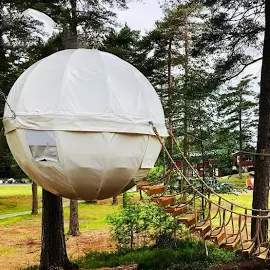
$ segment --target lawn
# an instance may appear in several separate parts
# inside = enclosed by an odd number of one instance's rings
[[[250,177],[249,173],[243,173],[242,176],[242,178],[240,179],[238,174],[231,175],[219,178],[219,182],[223,182],[230,183],[236,186],[237,187],[242,188],[246,188],[246,183],[245,185],[246,180]]]
[[[31,185],[16,185],[18,186],[10,185],[12,186],[6,185],[0,185],[0,215],[2,215],[26,211],[31,210],[31,206],[32,202],[31,193],[32,195]],[[39,186],[38,191],[39,201],[39,205],[41,205],[41,189]]]
[[[80,267],[80,269],[98,269],[101,267],[113,267],[114,270],[120,266],[129,266],[128,268],[124,267],[122,269],[152,269],[161,270],[165,269],[176,270],[184,270],[207,269],[211,266],[214,266],[218,263],[238,263],[242,260],[232,252],[229,252],[224,249],[220,249],[216,246],[209,244],[208,249],[209,253],[207,257],[203,242],[192,238],[188,238],[186,239],[177,241],[173,246],[155,247],[147,247],[138,249],[121,251],[107,252],[97,252],[95,251],[89,252],[84,256],[76,260],[76,262]],[[30,270],[38,269],[38,267],[31,267],[26,269]]]
[[[39,250],[40,246],[41,222],[41,213],[35,216],[27,215],[0,220],[0,251],[0,266],[5,266],[5,262],[13,260],[15,265],[14,257],[16,258],[21,254],[28,256],[22,261],[15,262],[18,264],[27,266],[27,262],[38,263]],[[115,215],[121,210],[122,204],[121,200],[122,196],[119,196],[119,203],[116,207],[111,205],[111,199],[101,201],[95,204],[91,204],[83,202],[79,203],[79,217],[81,236],[73,238],[67,237],[68,252],[72,258],[82,257],[84,253],[90,250],[107,250],[110,244],[109,240],[109,230],[110,226],[106,219],[108,215]],[[23,186],[15,187],[9,186],[7,190],[1,189],[0,201],[7,200],[7,194],[11,194],[10,205],[13,205],[9,210],[13,212],[18,211],[19,207],[12,203],[15,199],[16,203],[20,202],[27,201],[28,205],[26,204],[24,210],[27,206],[29,210],[31,206],[31,186]],[[252,196],[252,192],[237,195],[224,195],[227,199],[247,207],[251,206]],[[128,255],[123,257],[123,261],[130,262],[128,258],[135,256],[134,263],[143,264],[144,260],[148,261],[148,257],[156,256],[160,253],[143,251],[141,256],[141,252]],[[91,269],[91,265],[88,265],[94,254],[90,253],[84,260],[79,262],[84,269]],[[65,233],[67,233],[69,222],[69,207],[64,207]],[[134,200],[138,200],[139,194],[135,193],[128,196],[133,196]],[[177,252],[172,254],[178,260],[180,255]],[[118,254],[112,256],[110,260],[118,262],[115,258]],[[106,263],[99,262],[97,263],[106,266]],[[22,207],[19,208],[21,212]]]

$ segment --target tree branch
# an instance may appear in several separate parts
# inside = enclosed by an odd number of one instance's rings
[[[238,76],[249,66],[263,59],[261,58],[263,57],[259,57],[259,58],[253,60],[243,65],[242,69],[238,72],[232,76],[224,79],[223,81],[227,81],[232,79]]]

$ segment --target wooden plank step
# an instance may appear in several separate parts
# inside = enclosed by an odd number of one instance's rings
[[[184,206],[179,205],[181,206],[175,208],[175,211],[171,213],[173,217],[179,216],[180,215],[186,213],[188,209],[187,205],[182,205]]]
[[[140,180],[142,181],[137,181],[136,184],[138,188],[142,187],[143,186],[148,186],[146,185],[150,186],[151,184],[151,182],[150,181]]]
[[[177,211],[180,211],[180,209],[185,212],[182,213],[186,213],[188,209],[188,206],[185,204],[178,204],[176,205],[168,206],[163,210],[167,213],[173,213]]]
[[[221,242],[220,247],[225,248],[230,251],[233,251],[240,242],[240,236],[235,234],[233,235],[231,235],[227,237],[227,242],[226,239],[223,239],[222,244]]]
[[[210,231],[211,229],[211,224],[209,220],[205,221],[203,221],[198,223],[192,230],[196,232],[199,232],[200,234],[200,236],[204,237],[206,233]]]
[[[209,232],[205,234],[205,239],[211,240],[213,242],[219,245],[221,244],[225,236],[225,233],[223,227],[222,229],[218,227],[212,230],[212,233],[210,230]]]
[[[149,187],[146,191],[148,196],[151,196],[156,194],[160,194],[164,192],[165,190],[165,186],[161,186],[162,185],[158,186],[153,186]]]
[[[171,205],[173,206],[168,206],[165,208],[164,209],[165,212],[168,213],[173,213],[177,207],[180,207],[182,205]]]
[[[242,249],[239,249],[238,252],[243,254],[244,255],[250,256],[252,253],[255,247],[255,242],[254,244],[253,240],[247,240],[249,241],[245,241],[242,245]]]
[[[254,255],[255,258],[261,260],[266,260],[268,253],[269,249],[265,247],[259,247],[256,251]]]
[[[161,196],[163,197],[158,197],[150,199],[154,202],[157,202],[160,206],[164,207],[166,206],[174,203],[176,199],[175,196]]]
[[[189,213],[185,215],[186,216],[180,217],[178,219],[178,221],[185,224],[187,227],[191,227],[190,226],[195,224],[196,223],[196,219],[198,219],[198,217],[197,213]]]
[[[146,191],[153,186],[147,185],[139,187],[138,188],[139,190]]]

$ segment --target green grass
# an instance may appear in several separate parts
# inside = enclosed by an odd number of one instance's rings
[[[11,185],[0,185],[0,198],[14,196],[31,196],[32,192],[31,185],[15,185],[17,186]],[[38,191],[39,195],[41,195],[41,189],[39,186]]]
[[[104,229],[109,228],[109,225],[106,219],[108,215],[113,215],[119,213],[121,209],[121,205],[114,206],[110,204],[104,204],[102,205],[98,204],[94,204],[80,203],[79,206],[79,215],[80,227],[80,231],[88,231],[98,229]],[[69,210],[68,206],[67,208],[64,208],[65,224],[65,232],[69,231],[68,230]]]
[[[178,241],[177,246],[165,248],[143,248],[135,250],[123,251],[119,251],[111,253],[105,252],[90,252],[76,261],[79,265],[81,269],[96,269],[102,267],[115,267],[123,265],[131,265],[135,264],[138,265],[138,269],[175,269],[187,270],[204,269],[214,264],[227,262],[237,260],[235,254],[219,248],[213,245],[208,245],[209,256],[206,256],[205,249],[203,243],[197,240],[191,239],[186,239]]]
[[[40,224],[41,220],[41,213],[37,214],[39,215],[34,215],[34,216],[30,214],[13,217],[4,219],[0,219],[0,227],[3,226],[12,226],[16,227],[21,226],[28,226],[30,227],[35,225]]]
[[[26,211],[31,210],[32,199],[31,194],[32,194],[31,185],[24,185],[20,186],[20,185],[16,186],[0,185],[0,215],[2,215]],[[39,187],[38,189],[39,205],[41,205],[41,188]]]
[[[116,267],[126,265],[138,265],[138,269],[143,269],[145,270],[150,269],[161,270],[165,269],[170,270],[202,270],[216,264],[240,261],[240,258],[235,256],[234,252],[229,252],[224,249],[220,249],[212,244],[208,245],[209,256],[206,255],[204,244],[198,240],[192,239],[186,239],[184,240],[179,240],[176,246],[172,247],[159,248],[147,247],[139,249],[113,252],[88,252],[85,256],[78,259],[76,261],[80,268],[84,270],[101,268],[102,267]],[[38,266],[33,266],[26,269],[28,270],[33,270],[38,269]]]
[[[246,180],[250,177],[249,173],[243,173],[242,176],[242,178],[240,179],[238,174],[236,174],[220,178],[219,179],[220,182],[223,182],[230,183],[236,186],[237,187],[242,188],[246,188],[246,183],[245,185]]]
[[[79,216],[80,230],[81,232],[99,229],[104,229],[109,228],[109,224],[106,220],[107,216],[117,214],[121,209],[121,204],[114,206],[110,204],[95,204],[79,203]],[[4,219],[0,219],[0,226],[15,226],[13,227],[22,226],[34,226],[41,223],[41,213],[35,216],[28,214],[30,215],[25,215],[14,217]],[[69,222],[69,207],[65,207],[64,210],[65,228],[65,232],[69,231],[68,230]]]

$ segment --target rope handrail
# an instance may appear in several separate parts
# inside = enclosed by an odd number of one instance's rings
[[[246,209],[252,211],[269,212],[270,212],[270,209],[256,209],[244,207],[230,201],[225,198],[217,193],[213,190],[212,189],[201,177],[198,173],[193,167],[185,156],[184,156],[183,152],[180,147],[173,134],[172,135],[173,139],[176,145],[182,156],[189,166],[193,171],[194,172],[195,172],[198,177],[200,182],[204,184],[207,188],[212,190],[212,193],[218,197],[219,197],[226,202],[232,204],[237,207],[239,208]]]
[[[183,177],[187,184],[198,194],[207,201],[209,201],[209,199],[197,189],[192,185],[188,179],[176,165],[173,159],[168,150],[164,144],[157,130],[153,124],[153,130],[157,137],[162,147],[166,153],[171,162],[181,177]],[[269,219],[270,217],[270,215],[261,216],[259,215],[249,215],[245,213],[240,213],[226,208],[218,204],[211,200],[210,200],[212,204],[213,204],[222,209],[235,214],[238,215],[246,216],[246,217],[258,219]],[[258,211],[260,212],[263,210],[255,209],[248,209],[240,206],[240,208],[254,211]],[[223,198],[222,196],[218,195],[219,197],[225,201],[230,202],[228,203],[233,204],[238,207],[237,205]],[[207,185],[207,187],[211,189],[211,187]],[[270,212],[270,210],[266,211],[264,212]]]

